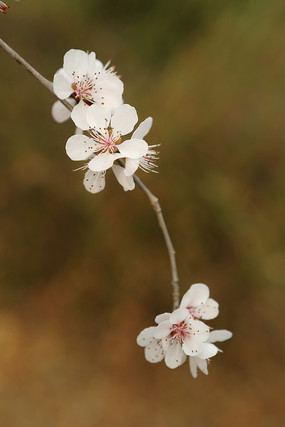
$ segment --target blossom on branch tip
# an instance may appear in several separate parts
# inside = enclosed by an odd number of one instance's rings
[[[180,308],[173,311],[167,319],[158,324],[153,333],[154,338],[159,339],[165,339],[166,343],[165,350],[165,362],[168,367],[173,369],[181,365],[186,360],[186,356],[192,356],[198,354],[200,349],[201,344],[207,340],[210,332],[209,327],[202,322],[194,319],[193,319],[186,308]]]
[[[140,125],[130,138],[123,141],[123,137],[132,132],[138,118],[135,108],[127,104],[123,104],[113,112],[99,108],[95,105],[89,107],[86,117],[89,127],[89,136],[83,135],[74,135],[67,140],[66,147],[67,154],[72,160],[79,161],[87,161],[86,165],[78,169],[88,169],[85,175],[84,181],[84,185],[87,190],[93,193],[97,193],[104,188],[106,171],[111,167],[118,181],[123,187],[125,191],[131,190],[135,188],[133,174],[144,157],[148,156],[149,151],[152,150],[144,139],[145,132],[137,132],[146,121],[146,120]],[[119,159],[125,159],[125,168],[113,163]],[[130,173],[130,161],[137,161],[137,165],[132,168],[132,173]]]
[[[212,343],[221,342],[231,338],[232,332],[225,330],[210,331],[210,328],[200,320],[205,315],[208,319],[216,317],[218,313],[217,309],[218,305],[210,302],[208,309],[204,312],[201,307],[209,302],[209,290],[207,286],[202,284],[196,284],[191,286],[182,299],[180,308],[176,309],[171,313],[164,313],[156,316],[155,321],[157,325],[145,329],[137,336],[137,344],[145,348],[145,359],[152,363],[161,362],[164,358],[166,366],[172,369],[179,367],[189,358],[189,365],[191,374],[195,379],[199,368],[204,374],[208,374],[208,367],[209,359],[217,354],[221,350]]]
[[[54,91],[57,97],[61,99],[66,99],[72,96],[78,103],[73,109],[71,113],[71,117],[75,124],[82,129],[87,130],[88,126],[86,119],[86,115],[87,107],[95,104],[99,107],[112,110],[117,108],[123,103],[122,99],[122,95],[124,87],[122,82],[117,75],[113,66],[109,67],[109,61],[104,67],[101,61],[97,60],[95,52],[87,53],[81,50],[75,49],[70,49],[64,56],[63,68],[57,71],[54,77],[53,84]]]

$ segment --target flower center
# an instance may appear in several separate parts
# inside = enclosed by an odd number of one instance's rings
[[[95,101],[93,96],[95,92],[96,94],[95,88],[95,84],[93,79],[91,79],[84,75],[82,79],[80,81],[78,75],[77,77],[77,81],[73,82],[72,84],[72,88],[74,91],[74,95],[77,100],[83,100],[88,104],[93,104]]]
[[[121,143],[122,142],[122,138],[120,137],[120,133],[115,133],[114,134],[113,129],[105,129],[104,133],[100,133],[94,130],[91,130],[90,133],[92,137],[96,142],[100,144],[100,147],[96,150],[98,154],[100,153],[109,151],[112,155],[113,154],[118,151],[117,150],[117,145]]]
[[[190,336],[190,328],[188,324],[183,321],[179,324],[174,324],[172,327],[171,334],[173,338],[177,339],[180,343],[181,345],[185,340],[186,338]]]

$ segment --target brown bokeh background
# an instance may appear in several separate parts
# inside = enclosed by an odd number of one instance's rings
[[[11,1],[7,16],[0,16],[1,36],[49,80],[61,65],[64,53],[71,48],[94,50],[104,63],[111,57],[125,84],[124,100],[137,108],[140,120],[153,115],[154,125],[147,142],[161,144],[160,174],[138,174],[159,198],[176,248],[182,294],[194,282],[210,284],[212,297],[220,302],[220,317],[210,323],[212,327],[233,330],[234,338],[222,345],[224,352],[213,359],[208,378],[201,373],[194,381],[186,364],[172,372],[164,364],[152,365],[144,360],[143,351],[135,343],[140,329],[152,325],[155,314],[171,309],[170,275],[167,252],[153,212],[144,194],[138,189],[125,194],[109,172],[105,191],[97,195],[87,193],[82,184],[83,173],[71,171],[76,165],[65,155],[64,144],[73,131],[72,122],[56,125],[49,114],[54,97],[1,50],[0,216],[0,427],[176,426],[180,427],[279,426],[284,423],[284,344],[285,208],[285,9],[283,0],[174,1],[164,0]]]

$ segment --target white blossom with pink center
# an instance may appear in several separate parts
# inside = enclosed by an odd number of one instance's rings
[[[89,160],[87,166],[92,172],[102,172],[112,167],[114,161],[120,158],[129,158],[134,159],[146,155],[148,149],[148,145],[144,140],[135,138],[128,139],[123,142],[121,137],[131,132],[138,120],[137,114],[135,108],[125,104],[115,110],[112,116],[110,111],[103,110],[94,106],[90,107],[87,118],[90,127],[89,131],[90,137],[83,135],[74,135],[67,140],[66,147],[67,155],[73,160]]]
[[[198,368],[206,375],[208,375],[208,366],[210,362],[210,358],[214,356],[221,351],[218,347],[213,344],[215,342],[222,342],[231,338],[232,336],[232,332],[225,330],[216,330],[210,332],[209,337],[206,342],[201,345],[199,354],[195,356],[189,356],[189,363],[190,371],[193,377],[196,378],[198,374]]]
[[[169,317],[169,313],[165,313],[155,320],[162,320],[154,330],[153,335],[155,339],[165,339],[165,362],[168,367],[173,369],[181,365],[186,360],[186,356],[193,356],[199,354],[202,343],[206,342],[209,336],[209,327],[199,320],[196,320],[191,316],[186,308],[181,308],[174,310]]]
[[[66,99],[71,96],[79,103],[72,109],[71,117],[77,127],[87,131],[89,126],[86,120],[86,114],[88,107],[94,104],[102,108],[113,110],[123,104],[122,95],[124,87],[122,82],[116,74],[114,67],[110,67],[108,62],[104,67],[101,61],[97,60],[94,52],[89,53],[76,49],[70,49],[64,56],[63,68],[57,71],[54,77],[53,84],[55,94],[61,99]],[[58,101],[53,109],[53,116],[57,122],[63,121],[70,116],[64,106]]]
[[[219,313],[219,305],[216,301],[209,297],[210,293],[209,289],[207,285],[198,283],[199,284],[193,284],[189,289],[184,295],[181,301],[180,308],[187,308],[189,312],[193,318],[198,319],[208,320],[213,319],[217,317]]]

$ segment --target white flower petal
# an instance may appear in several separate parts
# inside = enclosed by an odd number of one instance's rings
[[[69,110],[59,101],[57,101],[53,104],[52,108],[51,113],[54,120],[58,123],[62,123],[69,119],[71,114]],[[68,100],[69,102],[71,101],[69,100]]]
[[[213,344],[206,342],[201,345],[201,350],[198,355],[199,358],[204,359],[208,359],[215,356],[218,353],[219,349]]]
[[[193,377],[196,378],[197,378],[198,374],[198,368],[197,361],[197,357],[189,357],[189,365],[190,371]]]
[[[71,81],[69,80],[67,76],[60,74],[55,74],[53,82],[53,89],[55,94],[58,98],[63,99],[68,98],[74,91],[71,85]]]
[[[157,326],[153,332],[154,337],[157,339],[159,339],[166,338],[170,333],[172,325],[170,321],[166,320],[164,321],[163,321]]]
[[[63,68],[69,76],[73,76],[74,73],[75,77],[76,78],[77,78],[81,79],[83,75],[87,75],[88,65],[88,54],[85,52],[81,50],[75,49],[70,49],[64,56]]]
[[[93,106],[88,107],[87,114],[86,112],[86,117],[88,124],[91,128],[96,128],[97,131],[102,131],[107,129],[109,125],[111,116],[111,112],[100,107],[96,104],[91,105]]]
[[[152,126],[153,121],[152,117],[149,117],[142,122],[140,124],[134,132],[131,138],[142,139],[147,135],[150,130]]]
[[[161,344],[158,340],[154,340],[154,342],[152,342],[145,347],[145,357],[148,362],[152,363],[156,363],[162,361],[164,357],[164,352]]]
[[[148,150],[148,144],[143,140],[134,139],[130,139],[125,141],[117,146],[118,149],[122,155],[122,157],[128,157],[132,159],[136,159],[146,155],[146,154]]]
[[[124,172],[124,168],[118,165],[114,165],[113,164],[112,169],[119,183],[123,186],[125,192],[126,191],[133,190],[135,187],[135,183],[132,176],[128,177],[126,176]]]
[[[125,174],[126,176],[130,176],[134,174],[138,168],[139,167],[140,159],[140,158],[135,159],[127,158],[126,157],[125,166]]]
[[[92,78],[94,76],[96,69],[96,56],[95,52],[91,52],[88,56],[87,61],[88,59],[87,76]]]
[[[103,64],[100,60],[96,59],[96,67],[95,71],[98,73],[100,70],[101,72],[104,67]]]
[[[230,331],[226,330],[216,330],[211,332],[210,331],[209,337],[207,341],[210,343],[217,342],[222,342],[231,338],[233,334]]]
[[[149,344],[148,343],[154,339],[153,334],[153,330],[156,328],[154,327],[148,327],[141,331],[139,335],[137,337],[137,344],[142,347],[144,347]]]
[[[88,121],[87,123],[86,116],[89,107],[88,106],[83,100],[80,100],[80,101],[73,109],[71,113],[71,118],[77,127],[81,128],[83,130],[88,130],[89,128]]]
[[[191,323],[191,328],[192,336],[194,339],[198,339],[201,341],[199,342],[204,342],[208,340],[209,336],[209,332],[210,332],[209,328],[204,322],[196,320],[192,320]]]
[[[209,297],[209,289],[207,285],[203,284],[193,284],[187,292],[186,292],[181,301],[180,307],[184,307],[191,306],[195,307],[197,306],[205,303]]]
[[[105,172],[93,172],[89,169],[85,174],[85,176],[83,182],[84,186],[86,190],[93,194],[97,193],[101,191],[105,188]]]
[[[219,313],[219,304],[214,300],[210,298],[206,301],[206,303],[199,306],[197,311],[200,315],[202,319],[207,320],[213,319],[217,317]]]
[[[161,314],[156,316],[155,318],[155,322],[158,324],[166,320],[169,320],[171,313],[166,313],[168,312]]]
[[[186,355],[192,356],[196,356],[200,352],[202,343],[200,340],[192,338],[185,339],[184,343],[182,344],[182,348]]]
[[[121,135],[125,135],[131,132],[133,129],[138,120],[138,118],[137,113],[135,108],[127,104],[123,104],[115,110],[114,114],[111,120],[111,125],[114,130],[114,132],[117,132],[121,134]]]
[[[185,320],[189,315],[188,310],[185,308],[179,308],[175,310],[174,310],[171,315],[169,321],[173,324],[179,324]]]
[[[95,145],[93,139],[90,138],[84,135],[72,135],[68,140],[65,147],[67,155],[73,160],[87,160],[90,155],[94,153]]]
[[[208,375],[208,366],[207,361],[206,359],[202,359],[198,357],[197,356],[196,361],[197,365],[200,370],[206,375]]]
[[[99,88],[97,102],[103,107],[107,109],[114,110],[121,106],[122,106],[123,102],[122,95],[124,88],[123,82],[119,78],[118,76],[109,74],[99,79],[97,84]]]
[[[165,363],[169,368],[174,369],[181,365],[185,362],[186,358],[186,356],[181,347],[180,343],[176,341],[174,341],[169,347],[166,351],[165,356]]]
[[[115,153],[113,154],[109,152],[105,152],[96,156],[90,161],[88,165],[89,169],[95,172],[98,172],[106,170],[110,168],[113,164],[115,160],[121,157],[120,153]]]

